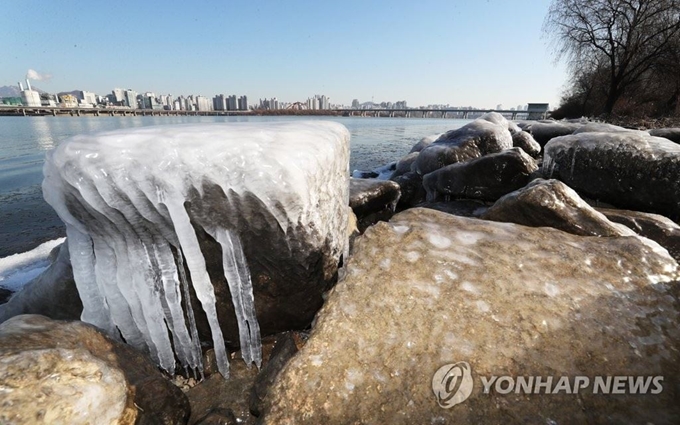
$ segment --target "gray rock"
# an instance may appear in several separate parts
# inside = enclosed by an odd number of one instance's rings
[[[656,212],[673,218],[680,214],[680,146],[666,139],[650,136],[642,132],[627,131],[615,133],[584,133],[555,138],[545,146],[544,153],[543,174],[548,178],[556,178],[564,182],[584,196],[609,203],[618,207],[649,212]]]
[[[535,158],[539,157],[541,152],[541,145],[536,142],[531,134],[525,131],[520,131],[513,134],[512,138],[514,147],[518,147],[525,151],[526,153]]]
[[[347,279],[335,286],[320,313],[307,344],[283,369],[267,396],[264,424],[387,423],[391,424],[438,423],[474,424],[487,423],[678,423],[680,414],[676,390],[680,373],[680,307],[677,302],[678,264],[663,250],[655,251],[635,237],[600,238],[576,236],[548,228],[534,228],[458,217],[426,209],[410,209],[368,230],[357,243],[357,250],[348,265]],[[575,376],[588,376],[590,385],[575,395],[562,390],[554,394],[501,394],[493,388],[484,395],[481,378],[531,376],[554,377],[550,388],[555,391],[559,377],[568,377],[572,388]],[[468,399],[448,410],[438,405],[450,398],[437,398],[431,386],[436,370],[460,361],[469,363],[473,385]],[[594,378],[616,375],[650,377],[664,376],[660,394],[593,394]]]
[[[394,178],[407,173],[408,172],[412,171],[413,165],[419,155],[419,152],[412,152],[401,158],[396,164],[395,170],[390,177],[390,179],[394,179]]]
[[[430,145],[421,151],[414,164],[414,169],[419,175],[424,175],[450,164],[461,162],[480,157],[491,153],[495,153],[512,147],[512,137],[507,127],[507,122],[499,124],[489,121],[489,119],[499,120],[495,118],[484,119],[480,118],[460,128],[445,133]]]
[[[660,215],[626,210],[601,208],[597,208],[598,211],[607,217],[610,221],[624,225],[631,229],[638,234],[654,241],[669,251],[670,255],[678,261],[680,261],[680,226],[669,219]]]
[[[657,129],[653,129],[649,130],[649,134],[653,136],[666,138],[676,143],[680,144],[680,128],[659,128]]]
[[[397,205],[397,209],[400,210],[415,206],[425,201],[426,193],[423,184],[423,177],[414,171],[412,171],[398,176],[390,180],[397,183],[400,187],[400,191],[401,195]]]
[[[358,228],[361,233],[368,227],[379,221],[386,221],[394,214],[397,203],[400,197],[400,186],[395,182],[388,180],[360,179],[350,178],[350,198],[349,203],[358,221]]]
[[[494,201],[502,196],[527,184],[531,173],[537,170],[536,162],[520,148],[510,148],[499,153],[491,154],[475,159],[446,166],[424,176],[423,185],[427,193],[427,201],[448,200],[452,198],[464,198]]]
[[[503,222],[509,222],[534,227],[550,227],[580,236],[632,236],[636,234],[628,228],[611,222],[601,213],[597,211],[580,198],[577,193],[560,181],[536,179],[523,188],[506,195],[501,198],[481,216],[482,219]]]
[[[422,151],[425,148],[431,144],[439,138],[442,134],[435,134],[437,135],[433,135],[424,137],[417,143],[413,146],[409,153],[414,153]]]
[[[82,303],[76,287],[71,266],[68,245],[64,243],[54,249],[51,254],[51,263],[45,271],[22,287],[6,304],[0,305],[0,323],[12,317],[23,314],[39,314],[57,320],[78,320],[82,312]]]
[[[0,388],[12,389],[1,393],[0,423],[21,424],[186,424],[190,413],[189,403],[183,393],[158,371],[146,356],[129,346],[112,340],[95,327],[81,322],[54,321],[39,315],[20,315],[0,324]]]
[[[584,125],[580,123],[575,123],[560,121],[562,122],[537,122],[531,125],[531,133],[534,138],[541,146],[545,146],[550,140],[557,137],[571,134]]]

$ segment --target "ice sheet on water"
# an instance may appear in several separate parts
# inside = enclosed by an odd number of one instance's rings
[[[13,292],[18,291],[24,285],[44,271],[49,265],[49,255],[52,250],[59,245],[64,242],[65,238],[59,238],[44,243],[29,251],[8,256],[0,259],[0,287],[5,288]]]
[[[150,353],[164,369],[174,373],[176,357],[184,368],[202,373],[201,353],[194,313],[188,300],[190,283],[208,319],[220,373],[228,376],[228,357],[217,316],[215,294],[194,227],[200,225],[192,221],[185,204],[192,192],[202,194],[206,185],[218,185],[226,196],[254,196],[275,219],[284,232],[291,228],[310,229],[307,242],[319,248],[331,240],[331,251],[338,257],[347,247],[349,132],[338,123],[315,121],[309,122],[253,124],[214,124],[150,127],[74,137],[49,154],[44,169],[43,193],[66,225],[76,283],[84,305],[83,320],[90,322]],[[235,308],[244,360],[260,365],[261,359],[260,338],[248,265],[237,228],[216,220],[202,228],[222,246],[224,270]]]

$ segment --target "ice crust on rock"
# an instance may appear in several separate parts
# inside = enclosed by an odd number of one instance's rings
[[[83,302],[82,319],[149,353],[164,370],[174,373],[176,355],[184,369],[202,372],[201,348],[189,295],[190,283],[207,317],[220,372],[228,377],[228,358],[216,311],[216,297],[194,227],[200,225],[192,220],[186,204],[192,191],[202,195],[205,187],[218,186],[227,198],[248,195],[257,198],[285,233],[292,228],[308,230],[313,244],[321,245],[330,237],[332,253],[338,258],[347,249],[349,133],[343,125],[315,120],[311,122],[251,124],[212,124],[164,126],[77,136],[63,143],[48,155],[44,168],[43,192],[46,199],[66,224],[75,280]],[[216,220],[200,227],[222,247],[224,272],[232,296],[244,361],[261,364],[261,347],[251,279],[238,229]]]

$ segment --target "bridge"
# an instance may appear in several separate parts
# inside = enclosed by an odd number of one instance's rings
[[[0,105],[0,116],[226,116],[249,115],[276,115],[289,113],[291,115],[330,115],[371,117],[442,118],[473,119],[489,112],[496,112],[510,119],[544,119],[547,115],[547,109],[522,111],[513,110],[475,109],[349,109],[307,110],[290,109],[284,110],[222,111],[201,111],[144,109],[133,109],[120,107],[100,108],[65,107],[31,107],[19,105]]]
[[[404,117],[408,118],[412,117],[433,118],[449,118],[470,119],[478,117],[489,112],[496,112],[510,119],[514,120],[519,118],[530,119],[546,119],[548,111],[533,111],[482,109],[338,109],[334,111],[340,112],[344,115],[352,116],[375,117]]]

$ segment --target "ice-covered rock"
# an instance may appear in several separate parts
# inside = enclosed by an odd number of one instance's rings
[[[559,122],[537,122],[531,125],[530,132],[535,140],[540,146],[544,146],[552,139],[556,137],[572,134],[585,124],[582,123],[561,121]]]
[[[628,129],[623,127],[610,124],[606,123],[594,122],[589,122],[580,127],[572,133],[574,134],[587,133],[611,133],[632,132],[642,134],[647,134],[642,131]]]
[[[358,179],[352,178],[350,181],[350,195],[349,204],[357,219],[358,230],[362,232],[368,227],[379,221],[386,221],[394,214],[400,195],[400,188],[398,184],[389,180],[363,179]]]
[[[413,146],[409,153],[414,153],[422,151],[425,148],[430,145],[439,138],[442,134],[435,134],[437,135],[433,135],[424,137],[417,143]]]
[[[525,131],[520,131],[513,134],[512,138],[514,147],[519,147],[532,157],[536,158],[540,155],[541,149],[541,145],[536,142],[531,134]]]
[[[511,148],[501,152],[487,155],[464,162],[455,163],[439,169],[428,174],[423,177],[423,185],[427,193],[427,201],[446,200],[452,198],[467,198],[494,201],[506,194],[524,186],[530,181],[530,174],[538,169],[535,161],[520,148]]]
[[[380,180],[386,180],[393,174],[396,169],[397,162],[391,162],[375,169],[366,171],[367,170],[354,170],[351,175],[354,178],[374,178]]]
[[[77,320],[82,313],[83,307],[74,281],[73,272],[71,267],[68,246],[65,242],[54,248],[55,254],[48,266],[42,273],[21,287],[6,304],[0,305],[0,323],[12,317],[23,314],[39,314],[57,320]]]
[[[546,145],[544,151],[543,173],[546,178],[557,178],[587,197],[606,202],[621,208],[660,213],[672,217],[677,217],[680,213],[680,146],[666,139],[650,136],[643,132],[623,131],[611,133],[583,133],[555,138]]]
[[[553,423],[678,423],[680,414],[676,390],[680,373],[680,307],[677,302],[678,264],[664,251],[655,251],[636,237],[601,238],[577,236],[548,228],[534,228],[458,217],[417,207],[395,215],[389,223],[378,223],[357,240],[356,252],[348,262],[347,278],[334,287],[319,314],[308,342],[284,368],[268,393],[264,415],[265,424],[303,424],[368,423],[410,424]],[[459,362],[469,363],[473,385],[468,399],[449,409],[439,406],[449,401],[457,385],[447,386],[438,399],[433,390],[433,377],[439,368]],[[485,395],[482,378],[490,381],[493,377],[541,377],[543,385],[529,385],[536,393],[500,393],[494,381]],[[624,376],[624,394],[593,393],[595,377]],[[647,381],[662,375],[661,393],[630,394],[629,376]],[[590,385],[571,395],[575,376],[587,376]],[[563,376],[569,380],[569,392],[558,383]],[[504,378],[500,390],[508,389],[509,382]]]
[[[680,226],[671,220],[665,217],[660,215],[634,211],[616,209],[600,208],[596,209],[611,221],[628,227],[638,234],[654,241],[669,251],[670,255],[678,261],[680,261]]]
[[[176,357],[184,368],[201,371],[201,339],[212,339],[221,374],[228,376],[228,363],[225,342],[242,348],[245,362],[261,362],[260,334],[308,324],[322,302],[321,294],[335,281],[340,256],[347,250],[349,132],[338,123],[316,121],[312,122],[249,124],[208,124],[155,127],[78,136],[63,143],[46,158],[43,187],[45,197],[66,224],[74,276],[84,307],[82,318],[150,354],[166,370],[174,373]]]
[[[390,177],[390,179],[394,179],[394,178],[407,173],[413,170],[413,165],[419,155],[419,152],[412,152],[401,158],[396,164],[395,170]]]
[[[627,227],[611,222],[601,213],[597,211],[580,198],[576,192],[558,180],[550,180],[536,179],[523,188],[505,195],[501,198],[480,217],[483,219],[504,222],[509,222],[534,227],[551,227],[573,234],[585,236],[632,236],[636,234]]]
[[[434,142],[422,150],[415,162],[414,169],[419,175],[424,175],[450,164],[462,162],[513,147],[511,132],[508,129],[508,121],[499,114],[492,115],[488,114],[460,128],[445,133]]]
[[[662,137],[670,140],[676,143],[680,144],[680,128],[660,128],[654,129],[649,130],[649,134],[656,137]]]
[[[7,424],[144,424],[185,424],[189,417],[189,403],[184,394],[159,372],[155,365],[144,355],[133,348],[104,336],[99,330],[82,322],[54,321],[40,315],[20,315],[0,324],[0,423]]]

